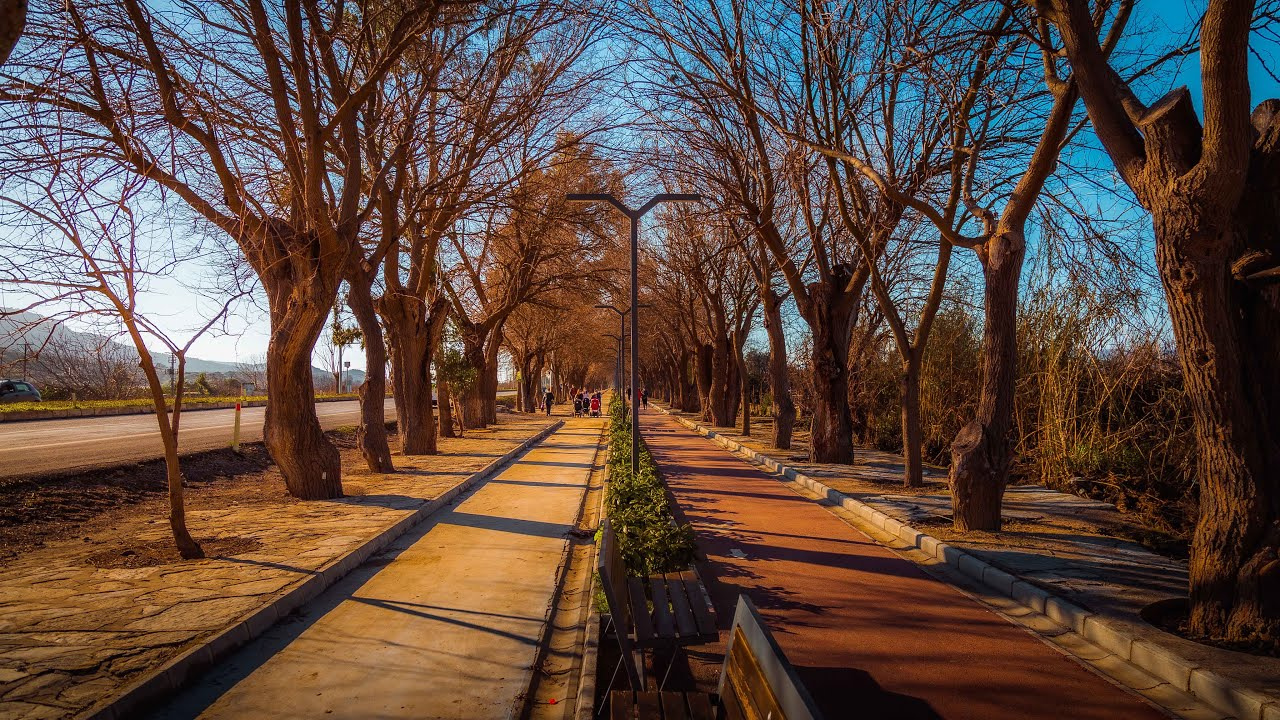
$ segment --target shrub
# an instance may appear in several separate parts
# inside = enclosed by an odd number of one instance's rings
[[[695,547],[692,530],[687,524],[678,524],[674,518],[666,491],[655,464],[644,445],[640,445],[639,470],[633,477],[631,470],[631,428],[620,398],[615,394],[610,404],[610,435],[608,465],[609,483],[605,499],[606,513],[617,536],[620,551],[630,574],[643,575],[676,571],[687,568],[693,561]]]

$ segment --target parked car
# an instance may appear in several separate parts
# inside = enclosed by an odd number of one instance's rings
[[[31,382],[16,380],[0,379],[0,403],[33,402],[41,402],[42,398],[37,388]]]

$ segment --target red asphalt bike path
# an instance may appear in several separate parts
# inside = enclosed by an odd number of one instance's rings
[[[1141,719],[1169,717],[1137,696],[1113,684],[874,541],[815,502],[790,491],[783,483],[662,415],[646,413],[641,432],[707,559],[699,566],[723,625],[731,616],[738,593],[749,594],[827,718],[985,720],[1001,718]],[[715,651],[723,654],[724,628]],[[706,657],[707,667],[719,659]]]

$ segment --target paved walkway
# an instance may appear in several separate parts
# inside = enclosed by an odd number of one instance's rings
[[[158,713],[158,717],[247,718],[505,718],[513,712],[526,691],[570,531],[577,516],[595,454],[602,420],[569,420],[566,426],[458,502],[407,534],[388,551],[330,589],[291,621],[284,621],[211,672],[196,686]]]
[[[706,555],[705,576],[718,611],[727,618],[739,592],[746,592],[762,611],[776,638],[829,718],[848,717],[854,709],[870,717],[972,719],[1020,718],[1132,719],[1166,717],[1134,695],[1114,685],[881,546],[813,502],[794,493],[774,479],[658,413],[648,413],[642,422],[647,442]]]
[[[72,718],[185,651],[240,621],[245,614],[270,603],[460,483],[558,419],[539,415],[501,415],[500,424],[462,438],[441,440],[442,455],[407,457],[396,454],[397,474],[372,474],[357,466],[345,473],[344,488],[351,496],[331,501],[299,501],[288,498],[278,476],[262,482],[220,481],[187,491],[187,523],[197,538],[239,538],[258,544],[227,556],[138,567],[96,567],[92,559],[102,553],[120,554],[141,546],[172,544],[164,499],[125,506],[89,520],[72,536],[49,540],[46,545],[0,561],[0,720]]]

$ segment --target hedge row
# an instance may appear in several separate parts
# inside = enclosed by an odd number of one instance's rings
[[[684,570],[693,562],[695,545],[691,526],[676,522],[662,481],[647,448],[641,442],[638,473],[633,477],[631,470],[631,427],[620,396],[615,395],[609,406],[610,434],[608,465],[609,482],[605,500],[606,513],[617,536],[620,550],[631,575],[646,575]]]

